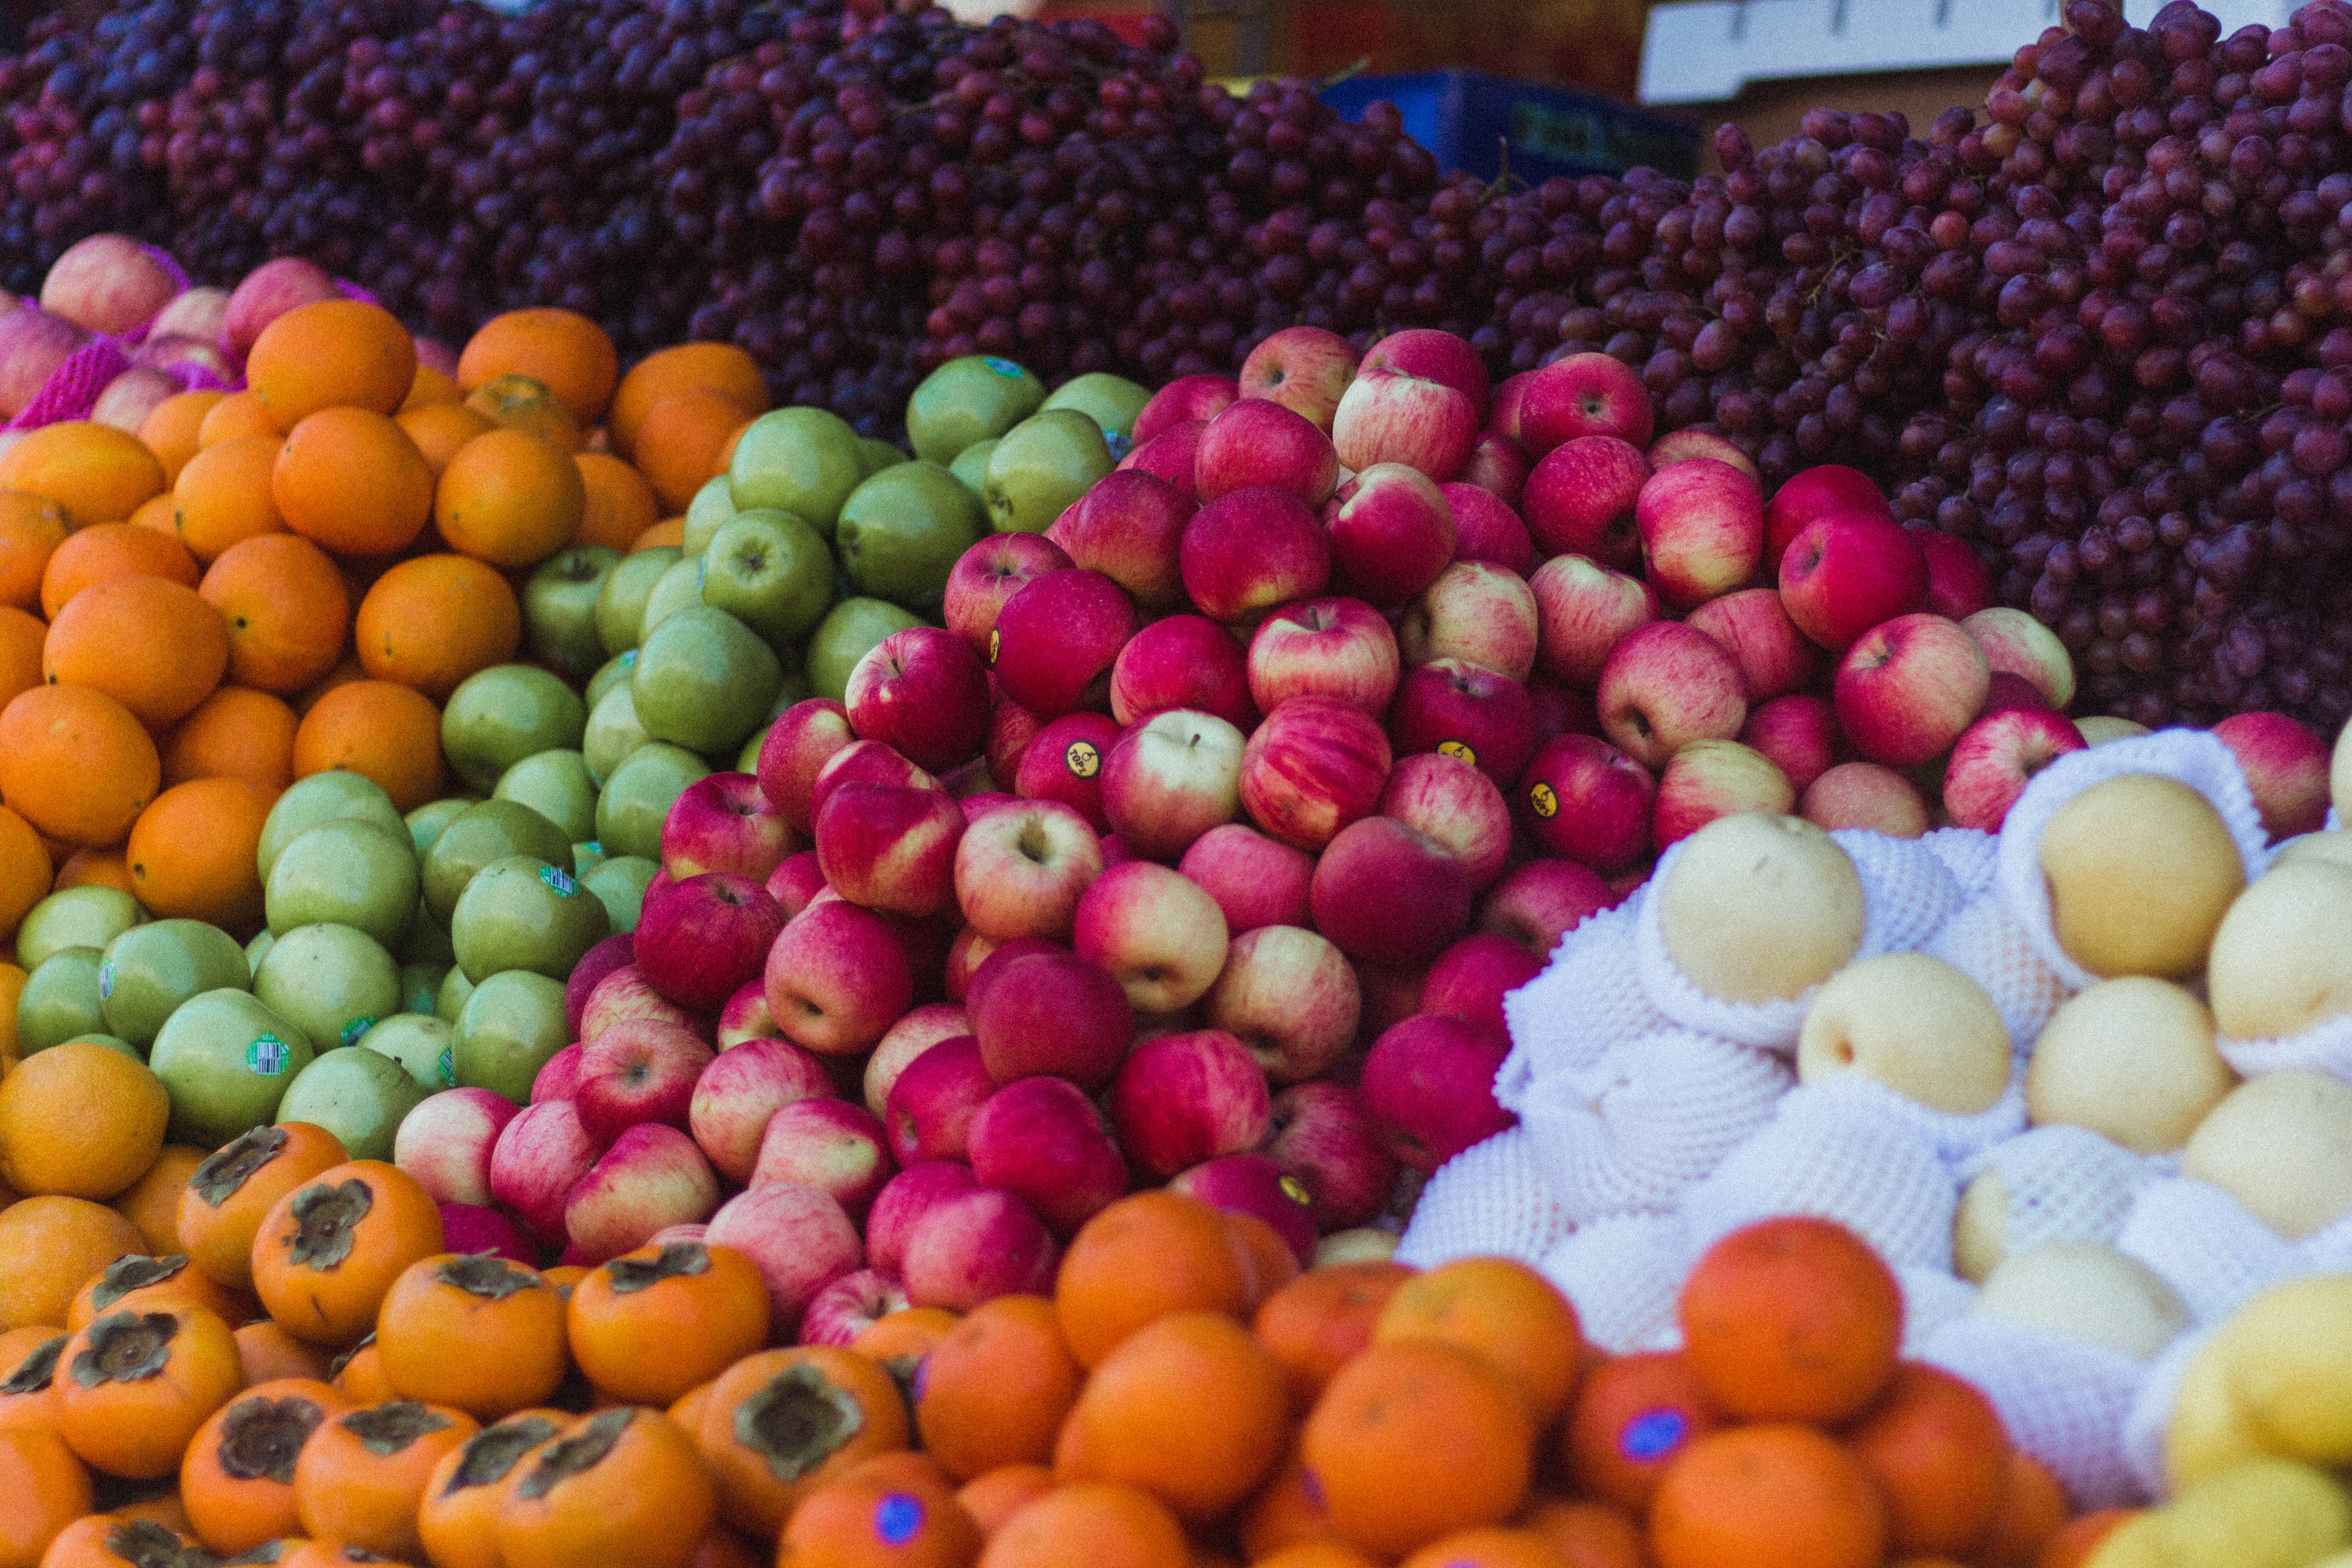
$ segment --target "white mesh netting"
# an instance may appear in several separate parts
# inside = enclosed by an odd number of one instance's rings
[[[1991,889],[1997,875],[1999,841],[1994,835],[1977,829],[1954,826],[1930,831],[1916,842],[1937,856],[1955,880],[1964,902]]]
[[[1650,1346],[1674,1330],[1679,1289],[1694,1255],[1680,1224],[1669,1215],[1633,1215],[1604,1219],[1577,1228],[1555,1244],[1538,1267],[1574,1302],[1585,1337],[1614,1354]]]
[[[2140,1261],[2172,1286],[2199,1324],[2216,1323],[2269,1283],[2298,1269],[2298,1256],[2294,1246],[2257,1220],[2222,1189],[2192,1178],[2169,1176],[2148,1183],[2139,1193],[2115,1239],[2117,1248]]]
[[[1914,951],[1924,945],[1965,902],[1965,890],[1942,857],[1924,841],[1897,838],[1869,830],[1843,828],[1830,834],[1854,863],[1863,885],[1868,919],[1862,955]]]
[[[1904,1305],[1902,1352],[1916,1359],[1932,1336],[1948,1323],[1971,1312],[1979,1293],[1975,1286],[1944,1270],[1905,1266],[1895,1270],[1902,1291]]]
[[[2026,1121],[2022,1059],[2012,1058],[2011,1079],[2000,1100],[1989,1110],[1970,1116],[1937,1111],[1871,1078],[1851,1072],[1815,1080],[1811,1088],[1867,1102],[1873,1113],[1885,1118],[1915,1133],[1948,1162],[1957,1165],[2022,1131]]]
[[[1956,966],[1986,990],[2017,1048],[2026,1049],[2070,992],[2056,973],[2041,959],[2025,931],[1997,891],[1984,891],[1972,898],[1926,943],[1924,951]]]
[[[1583,1066],[1597,1060],[1616,1044],[1669,1026],[1641,988],[1633,954],[1635,906],[1646,900],[1650,884],[1635,891],[1625,903],[1587,918],[1563,939],[1543,973],[1504,997],[1505,1016],[1514,1047],[1496,1077],[1495,1093],[1505,1109],[1518,1110],[1537,1071]]]
[[[1970,1181],[1985,1171],[1998,1173],[2005,1200],[2001,1236],[2004,1254],[2021,1252],[2046,1241],[2069,1238],[2113,1242],[2140,1190],[2160,1173],[2158,1163],[2084,1128],[2057,1124],[2034,1128],[1989,1149],[1963,1168],[1963,1178]]]
[[[1998,1409],[2014,1444],[2049,1468],[2079,1510],[2123,1506],[2140,1500],[2143,1490],[2121,1450],[2121,1426],[2147,1368],[2116,1351],[2029,1326],[1970,1314],[1950,1321],[1927,1339],[1919,1356],[1976,1384]]]
[[[1536,1169],[1529,1134],[1524,1126],[1509,1128],[1459,1152],[1440,1168],[1423,1187],[1395,1255],[1400,1261],[1427,1268],[1457,1258],[1484,1255],[1511,1257],[1534,1266],[1570,1228],[1569,1221]]]
[[[2216,1040],[2223,1059],[2242,1077],[2250,1078],[2290,1070],[2317,1071],[2352,1082],[2352,1014],[2344,1014],[2294,1036],[2264,1039],[2235,1039],[2223,1036]]]

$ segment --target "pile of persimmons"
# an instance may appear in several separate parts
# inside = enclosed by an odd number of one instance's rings
[[[205,1159],[179,1187],[161,1256],[128,1252],[53,1283],[61,1320],[0,1332],[0,1568],[184,1568],[216,1561],[319,1565],[374,1560],[451,1568],[700,1568],[772,1561],[790,1568],[1199,1568],[1245,1562],[1275,1568],[1865,1568],[1887,1563],[2032,1568],[2076,1564],[2121,1515],[2075,1519],[2046,1470],[2011,1448],[1990,1404],[1962,1381],[1900,1357],[1901,1295],[1887,1268],[1853,1235],[1822,1220],[1776,1218],[1732,1234],[1703,1257],[1681,1298],[1681,1348],[1609,1358],[1586,1345],[1568,1300],[1524,1264],[1477,1258],[1420,1272],[1392,1261],[1337,1263],[1304,1272],[1269,1227],[1165,1190],[1119,1199],[1077,1232],[1051,1296],[1002,1296],[961,1315],[915,1308],[876,1319],[850,1345],[772,1348],[767,1288],[748,1258],[696,1240],[651,1245],[588,1270],[446,1253],[435,1205],[395,1166],[355,1161],[315,1126],[261,1127]]]

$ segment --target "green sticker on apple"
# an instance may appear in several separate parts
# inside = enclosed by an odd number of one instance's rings
[[[110,958],[101,963],[99,972],[99,994],[101,1001],[110,999],[115,990],[117,971],[115,961]]]
[[[257,1075],[268,1077],[283,1076],[287,1069],[290,1053],[286,1042],[270,1033],[262,1033],[250,1042],[245,1054],[248,1070]]]
[[[983,358],[982,362],[988,369],[1007,379],[1020,380],[1024,374],[1023,368],[1015,363],[1000,357],[990,356]]]
[[[573,896],[577,888],[576,879],[570,874],[551,865],[542,865],[539,874],[541,879],[560,896],[568,898]]]
[[[456,1086],[454,1065],[453,1047],[445,1047],[436,1060],[436,1076],[445,1088],[452,1088]]]
[[[1106,428],[1103,433],[1108,454],[1115,462],[1124,458],[1132,449],[1133,444],[1129,437],[1122,432]]]
[[[348,1021],[340,1032],[341,1045],[347,1047],[353,1046],[378,1020],[374,1016],[362,1016]]]
[[[616,661],[620,667],[625,668],[633,668],[637,661],[638,648],[630,648],[618,655]]]

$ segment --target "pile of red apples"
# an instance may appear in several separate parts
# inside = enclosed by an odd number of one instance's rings
[[[1508,1045],[1500,1005],[1577,922],[1639,885],[1658,851],[1721,815],[1759,810],[1914,837],[1939,822],[1994,829],[2032,772],[2087,738],[2063,713],[2074,681],[2064,647],[2023,613],[1991,607],[1987,574],[1963,544],[1895,524],[1872,481],[1850,468],[1813,468],[1767,499],[1738,449],[1704,432],[1652,437],[1650,399],[1622,363],[1585,353],[1490,388],[1477,354],[1444,332],[1402,331],[1358,360],[1338,336],[1302,327],[1269,338],[1234,378],[1180,379],[1142,410],[1130,455],[1045,531],[985,538],[953,570],[940,626],[894,633],[856,665],[842,701],[803,700],[775,721],[752,774],[713,774],[677,800],[640,927],[592,953],[570,984],[577,1044],[551,1061],[520,1115],[444,1094],[417,1113],[472,1119],[432,1140],[544,1245],[593,1261],[661,1235],[707,1234],[761,1262],[782,1323],[830,1342],[903,1303],[956,1308],[1049,1284],[1059,1246],[1092,1214],[1135,1186],[1166,1183],[1266,1220],[1305,1258],[1375,1245],[1361,1230],[1410,1203],[1416,1177],[1509,1123],[1491,1088]]]

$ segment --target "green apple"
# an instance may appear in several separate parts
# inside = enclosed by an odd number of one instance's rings
[[[774,410],[755,419],[739,439],[729,470],[732,500],[738,510],[772,507],[795,514],[829,536],[841,504],[865,476],[856,432],[836,415],[821,408],[800,406]]]
[[[266,882],[281,850],[310,827],[342,818],[354,818],[375,823],[393,832],[407,836],[409,827],[386,793],[371,780],[345,770],[332,769],[300,779],[280,795],[266,817],[257,849],[258,871]]]
[[[99,972],[99,994],[107,1031],[126,1039],[142,1050],[149,1047],[173,1011],[194,994],[224,987],[244,989],[251,985],[251,972],[243,949],[227,932],[203,921],[174,918],[135,927],[117,937],[104,951]]]
[[[831,605],[835,572],[833,552],[815,530],[801,519],[782,511],[757,510],[736,514],[716,531],[702,555],[701,601],[736,616],[772,645],[781,648],[805,637]]]
[[[490,1089],[519,1104],[528,1103],[533,1080],[547,1060],[571,1042],[564,1005],[564,986],[560,981],[526,970],[509,970],[491,974],[472,990],[454,1023],[452,1070],[457,1087]]]
[[[453,964],[445,975],[435,1001],[434,1015],[454,1024],[461,1015],[463,1007],[475,988],[461,968]]]
[[[983,510],[948,468],[929,461],[901,462],[865,481],[845,502],[835,531],[843,567],[853,591],[930,614],[939,610],[948,575],[962,554],[986,531]]]
[[[248,985],[251,973],[258,968],[260,963],[277,940],[276,934],[265,928],[246,944],[245,952],[248,972]]]
[[[286,846],[265,883],[265,905],[269,928],[282,938],[296,926],[332,922],[355,927],[387,947],[398,946],[415,913],[420,884],[418,865],[404,824],[395,833],[370,821],[346,818],[315,826]]]
[[[1047,393],[1044,383],[1026,368],[999,357],[966,356],[946,362],[929,374],[913,391],[906,406],[905,424],[917,458],[946,465],[975,442],[1001,437],[1041,407]]]
[[[456,1086],[454,1072],[455,1026],[433,1016],[404,1011],[383,1018],[361,1036],[357,1045],[397,1061],[426,1094]]]
[[[1116,457],[1131,448],[1135,419],[1152,395],[1148,389],[1121,376],[1097,371],[1080,375],[1060,385],[1044,401],[1044,409],[1072,408],[1087,415],[1103,432],[1108,446],[1117,448]]]
[[[989,522],[995,531],[1043,532],[1074,502],[1115,467],[1101,429],[1089,416],[1074,409],[1061,408],[1034,414],[1007,433],[989,458],[982,487]]]
[[[682,609],[702,604],[703,562],[699,556],[687,556],[673,563],[656,582],[648,598],[641,625],[641,648],[663,622]]]
[[[603,902],[582,888],[571,872],[532,857],[518,855],[500,859],[482,868],[467,884],[452,915],[451,931],[458,964],[478,986],[488,976],[505,970],[526,969],[562,981],[588,949],[613,933]]]
[[[616,687],[625,687],[632,674],[636,658],[636,648],[633,646],[605,661],[588,680],[583,690],[584,700],[591,715],[605,695]]]
[[[403,963],[400,970],[401,1007],[404,1013],[435,1015],[441,985],[455,965],[448,963],[411,962]]]
[[[593,781],[602,789],[623,761],[651,740],[637,715],[631,684],[625,679],[605,692],[593,710],[583,741],[583,762]]]
[[[608,655],[616,655],[638,644],[646,601],[657,581],[684,553],[677,546],[658,546],[630,552],[606,575],[597,599],[595,617],[600,644]]]
[[[68,947],[104,948],[118,936],[147,919],[144,912],[131,896],[115,888],[93,883],[53,892],[36,903],[20,922],[16,938],[16,963],[27,972],[37,968],[52,954]]]
[[[762,726],[747,738],[733,765],[733,771],[757,774],[758,759],[772,725],[772,721]]]
[[[254,975],[255,996],[296,1025],[323,1052],[352,1046],[378,1020],[401,1009],[403,995],[398,964],[382,945],[360,931],[337,923],[302,925],[284,932]]]
[[[26,1057],[82,1034],[107,1031],[100,994],[102,952],[96,947],[72,946],[50,953],[32,969],[16,1000],[16,1026],[17,1047]]]
[[[593,839],[574,841],[572,847],[574,875],[584,879],[610,858],[606,854],[600,841]]]
[[[682,791],[709,773],[710,767],[696,753],[664,742],[650,742],[634,752],[616,769],[600,794],[596,816],[597,838],[609,855],[659,859],[661,831],[669,809]]]
[[[644,898],[652,879],[662,869],[656,860],[636,856],[621,856],[606,859],[583,876],[583,883],[605,907],[614,933],[634,934],[641,915]]]
[[[310,1065],[314,1055],[311,1042],[294,1024],[244,990],[226,988],[202,994],[177,1008],[160,1033],[150,1055],[150,1065],[171,1094],[172,1109],[168,1139],[209,1149],[274,1120],[289,1081]]]
[[[606,657],[595,625],[595,608],[604,577],[622,558],[620,552],[603,545],[574,545],[541,563],[526,581],[522,594],[522,609],[528,647],[533,656],[574,680],[593,670]]]
[[[535,809],[511,799],[495,799],[478,804],[450,824],[425,859],[422,874],[423,897],[433,919],[446,930],[466,886],[481,868],[496,861],[521,854],[571,870],[570,840],[565,832]]]
[[[583,753],[577,750],[551,749],[529,756],[510,765],[499,780],[492,797],[526,805],[562,830],[569,841],[583,839],[593,833],[596,785],[588,773]]]
[[[468,678],[454,690],[443,713],[441,731],[444,751],[459,775],[477,792],[488,794],[506,769],[521,759],[549,749],[579,747],[584,731],[588,710],[581,696],[557,674],[533,666],[512,664],[488,668]]]
[[[950,470],[972,496],[976,503],[985,506],[985,480],[987,463],[1001,441],[998,437],[974,443],[957,455],[950,465]]]
[[[85,1043],[98,1045],[143,1062],[146,1058],[142,1051],[120,1037],[102,1033],[90,1033],[74,1037],[62,1044]]]
[[[478,803],[469,797],[452,796],[432,802],[407,814],[406,819],[418,859],[423,861],[448,823]]]
[[[813,695],[836,701],[844,700],[848,676],[866,652],[894,632],[926,624],[919,616],[887,601],[863,596],[845,599],[835,606],[811,637],[807,651],[807,669]]]
[[[862,470],[868,478],[884,468],[909,461],[908,454],[894,444],[877,438],[861,437],[858,442]]]
[[[287,1087],[276,1111],[277,1121],[299,1121],[317,1125],[334,1134],[353,1160],[390,1161],[400,1122],[431,1091],[416,1082],[404,1064],[374,1051],[338,1049],[322,1054],[299,1071]]]
[[[394,953],[400,963],[425,963],[446,966],[454,961],[454,952],[446,927],[434,918],[420,889],[419,900],[406,934]]]
[[[729,475],[720,474],[705,482],[691,499],[684,514],[682,528],[682,547],[685,556],[699,555],[719,528],[737,512]]]
[[[775,651],[740,621],[722,610],[698,604],[667,617],[646,636],[630,685],[636,714],[649,737],[706,754],[732,755],[744,738],[765,719],[782,674]]]

